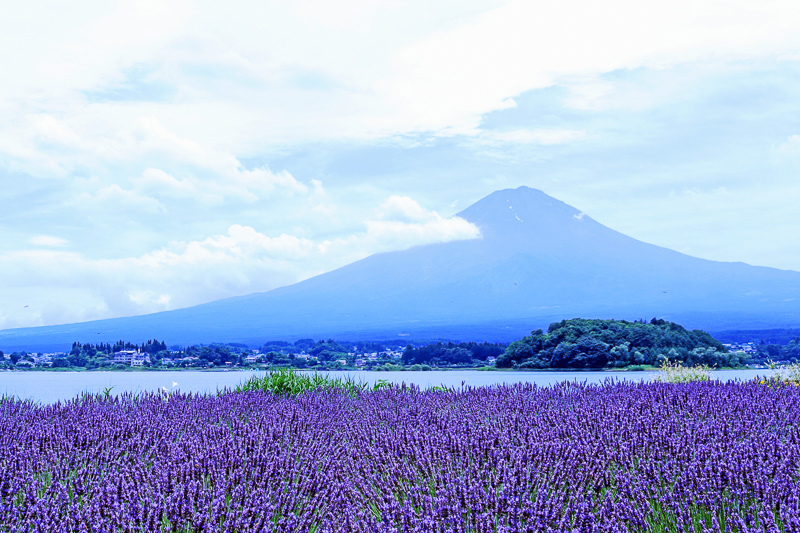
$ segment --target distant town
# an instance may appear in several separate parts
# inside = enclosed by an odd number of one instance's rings
[[[420,364],[406,364],[409,347],[375,342],[343,343],[331,340],[316,342],[310,339],[302,339],[294,343],[276,341],[254,349],[241,344],[217,344],[183,347],[169,347],[162,341],[153,340],[141,345],[120,341],[113,345],[73,343],[69,352],[14,352],[6,355],[0,350],[0,368],[21,370],[70,369],[78,370],[181,369],[266,369],[276,367],[288,367],[327,370],[353,369],[374,370],[396,370],[403,369],[424,370],[431,369],[432,365]],[[465,368],[493,365],[498,355],[504,352],[506,344],[476,343],[438,343],[440,357],[431,362],[436,366],[455,366]]]

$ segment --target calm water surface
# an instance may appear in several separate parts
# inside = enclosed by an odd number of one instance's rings
[[[263,375],[265,371],[174,371],[170,372],[0,372],[0,394],[10,395],[43,403],[51,403],[73,399],[85,392],[101,393],[109,387],[112,393],[154,391],[162,387],[184,392],[213,393],[226,388],[234,387],[254,374]],[[459,387],[463,384],[469,386],[485,386],[498,384],[527,382],[545,386],[564,381],[599,383],[609,379],[636,381],[651,381],[658,372],[543,372],[479,371],[437,371],[415,372],[410,371],[390,372],[342,371],[326,373],[333,377],[352,377],[363,382],[374,383],[381,379],[398,384],[402,383],[413,384],[423,388],[441,385]],[[756,376],[769,374],[770,370],[734,370],[730,371],[711,371],[712,378],[724,381],[752,379]]]

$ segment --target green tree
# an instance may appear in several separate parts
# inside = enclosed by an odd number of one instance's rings
[[[678,324],[655,318],[648,323],[641,321],[630,322],[617,320],[573,319],[550,324],[546,334],[538,330],[508,346],[504,353],[496,359],[496,367],[504,368],[594,368],[649,364],[665,360],[681,360],[692,364],[741,365],[745,360],[739,357],[729,357],[724,346],[707,333],[699,330],[688,331]]]
[[[61,357],[58,358],[54,359],[51,364],[52,369],[53,368],[68,368],[71,366],[69,361],[65,358]]]

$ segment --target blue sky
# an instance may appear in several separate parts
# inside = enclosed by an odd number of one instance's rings
[[[478,229],[452,215],[495,190],[526,184],[577,207],[605,225],[642,240],[704,258],[800,270],[800,210],[800,8],[791,1],[558,2],[500,1],[384,2],[287,2],[81,2],[79,6],[44,1],[4,7],[0,22],[1,69],[0,106],[0,328],[62,323],[159,311],[290,284],[374,253],[427,243],[479,237]]]

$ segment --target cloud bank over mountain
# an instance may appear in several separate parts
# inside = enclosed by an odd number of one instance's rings
[[[435,212],[427,210],[408,197],[392,196],[373,210],[371,217],[362,221],[363,229],[344,238],[315,239],[286,234],[271,238],[249,226],[231,225],[224,234],[210,236],[200,241],[172,242],[164,248],[138,256],[113,259],[93,259],[74,252],[62,250],[66,243],[51,236],[36,236],[31,243],[39,249],[0,255],[0,268],[5,274],[4,282],[9,286],[8,298],[29,303],[0,320],[0,329],[29,325],[32,312],[27,310],[30,305],[44,307],[53,300],[65,302],[63,307],[48,304],[49,314],[40,315],[39,320],[45,324],[91,320],[108,316],[127,316],[184,307],[255,290],[264,291],[290,284],[359,259],[373,252],[405,249],[415,245],[477,238],[481,235],[477,227],[458,217],[445,218]],[[47,288],[43,302],[31,298],[37,291],[26,285],[26,279],[35,278],[38,288]],[[20,314],[27,322],[14,323]]]

